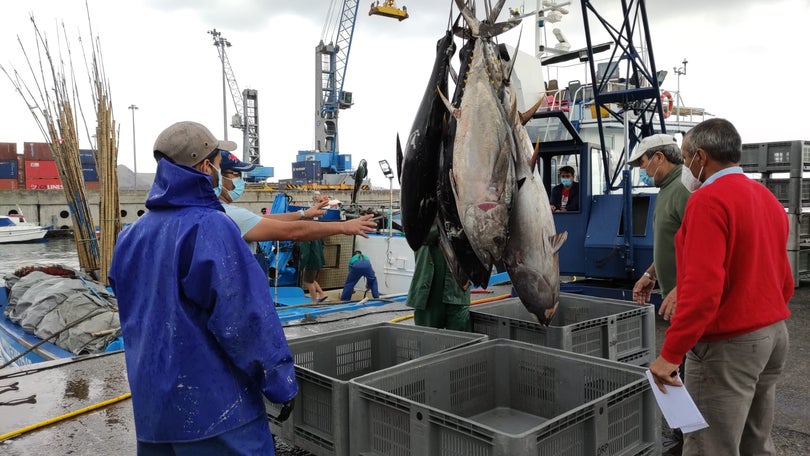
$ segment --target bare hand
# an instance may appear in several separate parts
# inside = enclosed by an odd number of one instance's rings
[[[677,297],[676,288],[673,288],[671,292],[667,294],[660,307],[658,313],[663,316],[663,320],[670,320],[673,315],[674,315],[677,302]]]
[[[304,211],[304,217],[310,219],[323,216],[326,212],[325,208],[328,204],[329,199],[327,199],[315,203],[315,204]]]
[[[641,276],[635,284],[633,290],[633,301],[640,305],[650,302],[651,294],[655,284],[655,281],[651,279],[646,276]]]
[[[679,364],[675,363],[671,363],[662,357],[660,356],[650,365],[649,369],[652,374],[654,381],[662,393],[666,394],[666,387],[663,385],[679,386],[683,386],[679,376],[678,377]]]
[[[371,214],[367,214],[355,219],[342,222],[344,229],[344,234],[351,235],[359,235],[365,238],[368,238],[367,232],[375,232],[377,227],[377,223],[369,220],[375,215]]]

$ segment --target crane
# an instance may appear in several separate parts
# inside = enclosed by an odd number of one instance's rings
[[[315,99],[314,122],[314,150],[298,152],[297,163],[310,160],[319,160],[324,173],[331,174],[351,171],[351,154],[339,154],[339,135],[338,120],[340,110],[347,109],[353,105],[353,93],[344,90],[344,80],[347,70],[359,4],[359,0],[332,0],[328,12],[321,39],[315,50]],[[377,8],[372,2],[372,14],[396,18],[400,20],[407,18],[407,9],[397,9],[392,0],[388,0]]]
[[[213,43],[217,48],[222,67],[223,79],[223,105],[224,139],[227,139],[227,105],[225,86],[229,87],[236,112],[231,119],[231,127],[241,129],[243,133],[243,160],[248,163],[259,164],[260,154],[259,148],[258,97],[257,91],[253,89],[247,89],[240,91],[226,52],[226,48],[231,47],[231,43],[215,28],[206,32],[213,36]]]

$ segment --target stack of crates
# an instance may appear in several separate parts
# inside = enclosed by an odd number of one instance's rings
[[[288,340],[288,344],[294,357],[297,383],[299,388],[293,412],[289,419],[282,423],[275,420],[281,410],[279,405],[267,403],[267,408],[273,433],[293,445],[319,456],[349,455],[349,434],[356,431],[356,427],[350,418],[348,382],[353,378],[411,361],[431,354],[443,352],[487,340],[485,335],[388,323],[380,323]]]
[[[530,313],[518,298],[477,305],[470,308],[470,317],[474,332],[485,334],[492,338],[510,339],[636,365],[647,365],[655,358],[655,314],[653,305],[640,306],[631,302],[605,298],[598,298],[562,292],[559,297],[559,305],[548,327],[538,323],[536,317]]]
[[[744,144],[742,148],[741,166],[745,172],[759,174],[759,181],[765,185],[785,207],[790,225],[790,233],[787,249],[795,284],[798,288],[801,278],[810,278],[810,141],[790,141]]]
[[[643,368],[516,341],[500,339],[469,346],[356,378],[350,382],[350,407],[352,427],[350,446],[352,455],[376,456],[391,455],[405,456],[458,455],[502,456],[525,455],[655,455],[661,452],[660,414]]]

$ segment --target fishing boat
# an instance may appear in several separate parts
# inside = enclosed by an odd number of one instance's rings
[[[0,216],[0,243],[13,243],[38,241],[44,238],[49,228],[29,222],[25,222],[22,217]]]

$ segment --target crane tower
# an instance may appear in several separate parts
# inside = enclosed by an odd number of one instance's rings
[[[242,129],[243,135],[243,161],[259,165],[260,156],[259,143],[258,98],[257,90],[247,89],[240,91],[226,52],[226,48],[231,47],[231,44],[217,29],[207,31],[213,38],[213,43],[217,48],[222,67],[223,81],[223,109],[224,139],[228,139],[227,132],[228,127],[227,116],[226,86],[230,89],[231,97],[234,103],[235,113],[231,119],[230,127]]]

